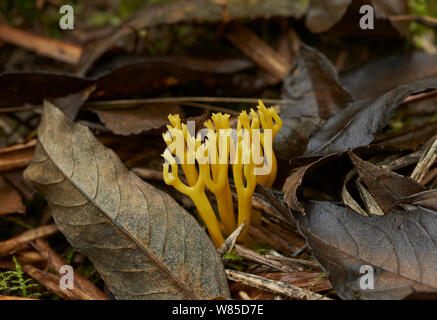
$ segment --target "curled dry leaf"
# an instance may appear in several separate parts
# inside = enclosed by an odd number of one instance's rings
[[[60,108],[69,119],[74,120],[78,114],[81,108],[85,102],[96,88],[96,85],[93,85],[80,91],[68,95],[64,97],[59,97],[50,101],[59,108]]]
[[[417,94],[432,89],[437,89],[437,77],[412,82],[401,86],[373,100],[364,100],[351,103],[347,108],[330,118],[319,131],[315,133],[308,143],[304,156],[324,156],[347,151],[360,146],[365,146],[372,142],[378,133],[386,126],[401,102],[411,95]]]
[[[352,152],[349,152],[349,156],[356,169],[358,174],[367,186],[370,193],[376,201],[385,214],[390,213],[398,204],[398,200],[413,194],[421,192],[427,189],[409,177],[403,176],[386,169],[384,169],[368,161],[363,160]]]
[[[339,169],[345,169],[344,176],[348,171],[344,161],[345,155],[343,154],[336,154],[316,159],[309,159],[309,163],[298,167],[294,169],[286,180],[283,187],[284,197],[284,201],[287,203],[288,207],[305,215],[305,210],[299,198],[299,190],[304,182],[312,177],[317,180],[323,178],[323,176],[329,176],[327,186],[332,189],[335,185],[334,180],[339,180],[340,184],[339,190],[341,190],[342,181],[341,178],[342,174]],[[316,182],[321,186],[323,186],[322,180]],[[329,173],[332,175],[327,175],[323,173]]]
[[[323,119],[327,119],[345,107],[347,103],[352,101],[350,94],[340,85],[338,76],[335,68],[326,56],[321,53],[316,49],[301,42],[297,61],[283,83],[281,98],[287,100],[294,100],[296,103],[284,105],[281,109],[281,117],[289,118],[305,116],[312,117],[319,117]]]
[[[420,206],[437,211],[437,189],[434,189],[425,191],[400,199],[399,199],[398,203],[401,204],[410,204],[418,206]]]
[[[281,106],[281,117],[283,120],[283,127],[278,133],[274,142],[274,147],[279,158],[286,161],[294,157],[301,156],[304,152],[311,135],[321,127],[324,121],[344,108],[352,99],[348,92],[340,85],[336,69],[329,60],[329,59],[317,50],[303,43],[300,43],[298,57],[292,69],[285,80],[282,89],[281,98],[285,100],[291,100],[295,102]]]
[[[401,299],[414,292],[437,292],[437,248],[435,244],[437,240],[437,211],[418,207],[412,210],[404,211],[393,210],[390,215],[365,217],[356,213],[350,208],[328,201],[310,201],[306,207],[307,216],[296,214],[300,231],[305,237],[314,256],[326,272],[338,295],[344,299]],[[374,270],[374,290],[363,290],[360,286],[360,279],[363,275],[359,269],[364,265],[372,266]]]
[[[207,299],[219,296],[228,297],[229,291],[221,259],[210,240],[191,215],[184,210],[169,196],[141,180],[126,169],[114,152],[101,145],[87,128],[69,121],[64,114],[47,101],[44,107],[44,113],[38,131],[39,143],[33,160],[24,173],[25,180],[46,197],[56,223],[71,244],[88,256],[117,299]]]

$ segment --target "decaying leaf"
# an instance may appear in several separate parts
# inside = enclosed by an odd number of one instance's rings
[[[401,299],[414,292],[437,292],[437,248],[435,244],[437,240],[437,212],[432,210],[419,207],[409,211],[401,211],[393,210],[391,215],[363,217],[347,207],[328,201],[310,201],[306,207],[307,216],[297,214],[298,225],[315,257],[327,274],[337,293],[342,299]],[[360,269],[366,265],[371,266],[374,271],[374,290],[367,290],[360,288],[360,278],[364,275]]]
[[[322,156],[347,151],[360,146],[365,146],[372,142],[375,137],[388,123],[390,119],[399,106],[401,102],[409,96],[423,92],[432,89],[437,89],[437,77],[412,82],[401,86],[373,100],[364,100],[351,103],[347,108],[330,118],[319,131],[315,133],[308,143],[304,156]]]
[[[400,199],[399,199],[398,203],[401,204],[410,204],[423,207],[434,210],[437,210],[437,189],[432,189],[430,190],[425,191]]]
[[[281,98],[287,100],[292,100],[296,102],[289,105],[284,105],[281,109],[281,117],[288,118],[305,116],[314,117],[319,117],[323,119],[327,119],[331,116],[344,108],[352,99],[348,92],[340,85],[337,71],[328,58],[317,50],[301,42],[297,61],[283,83]]]
[[[166,104],[164,105],[155,105],[143,106],[138,108],[120,109],[115,110],[113,109],[93,109],[94,112],[97,113],[101,121],[112,131],[116,134],[126,135],[137,134],[164,126],[168,122],[167,115],[176,113],[181,114],[182,112],[179,106],[174,104]]]
[[[363,160],[352,152],[349,152],[349,156],[359,175],[366,185],[370,193],[374,198],[385,214],[390,213],[398,204],[398,200],[413,194],[421,192],[427,189],[409,177],[403,176],[386,169],[384,169],[368,161]]]
[[[22,201],[20,194],[11,186],[7,183],[3,177],[0,177],[0,215],[15,213],[25,213],[25,207]]]
[[[39,143],[33,160],[24,173],[25,180],[46,197],[57,225],[73,246],[88,256],[117,299],[210,299],[218,296],[229,297],[229,291],[221,260],[212,243],[194,219],[166,194],[156,189],[129,172],[114,153],[100,144],[87,128],[71,122],[55,106],[45,101],[44,112],[38,131]]]
[[[348,89],[355,100],[373,99],[405,83],[434,76],[437,76],[437,67],[436,69],[437,56],[420,51],[416,51],[405,55],[395,55],[373,60],[357,69],[352,70],[341,75],[340,80],[341,84]],[[396,73],[396,77],[392,76]]]
[[[78,92],[70,94],[64,97],[59,97],[52,100],[51,101],[54,105],[58,106],[69,119],[74,120],[79,112],[81,107],[88,98],[96,88],[96,84]]]
[[[312,32],[318,33],[326,31],[329,29],[342,18],[350,4],[352,3],[352,0],[338,0],[334,1],[318,0],[310,0],[309,9],[308,8],[305,24]]]
[[[304,152],[311,135],[321,127],[324,121],[344,108],[352,99],[348,92],[339,84],[339,79],[336,71],[329,59],[317,50],[301,42],[297,60],[284,82],[282,89],[281,98],[285,100],[290,100],[295,102],[281,106],[281,117],[283,120],[283,127],[278,133],[275,139],[274,146],[279,158],[287,161],[291,158],[301,156]]]
[[[351,170],[347,175],[345,178],[343,185],[342,192],[342,199],[345,205],[346,205],[352,209],[356,212],[364,216],[368,216],[368,214],[353,197],[349,192],[347,188],[347,185],[352,178],[356,175],[356,170]]]
[[[311,178],[317,182],[317,184],[323,187],[324,183],[327,183],[326,187],[330,189],[334,189],[334,187],[338,182],[340,191],[344,180],[342,176],[346,177],[348,171],[347,162],[344,154],[335,154],[329,156],[313,159],[308,159],[309,163],[300,166],[294,169],[286,180],[283,187],[284,199],[288,206],[288,207],[305,215],[305,210],[300,200],[299,191],[304,183]],[[345,172],[339,172],[341,168]]]

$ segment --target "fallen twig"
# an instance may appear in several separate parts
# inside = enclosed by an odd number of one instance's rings
[[[23,265],[22,268],[29,276],[33,278],[42,285],[54,293],[58,295],[62,298],[68,300],[95,300],[91,295],[75,288],[73,289],[62,289],[60,285],[60,278],[54,274],[41,270],[29,264],[30,265]]]
[[[38,239],[34,242],[34,246],[39,252],[48,262],[51,267],[58,273],[62,266],[67,264],[49,245],[44,239]],[[78,273],[74,271],[74,279],[75,289],[80,290],[94,298],[93,300],[108,300],[108,297],[102,292],[91,282]]]
[[[35,138],[26,143],[21,145],[17,145],[10,147],[0,149],[0,172],[23,167],[27,166],[29,164],[33,157],[35,146],[37,142]]]
[[[314,261],[309,260],[299,259],[282,256],[270,255],[266,255],[266,258],[270,259],[287,263],[298,263],[298,264],[310,266],[310,267],[320,269],[320,267],[318,263]]]
[[[411,178],[415,180],[419,183],[421,183],[423,179],[426,175],[437,157],[437,136],[434,136],[434,141],[430,147],[424,152],[422,156],[411,175]]]
[[[28,298],[13,296],[1,296],[0,294],[0,300],[39,300],[37,299]]]
[[[46,237],[55,233],[59,231],[55,223],[50,225],[44,226],[23,232],[23,233],[8,240],[0,242],[0,257],[12,254],[17,251],[21,249],[28,244],[33,241],[39,238]]]
[[[197,102],[211,102],[234,103],[259,103],[259,98],[229,97],[165,97],[163,98],[155,98],[133,99],[111,100],[90,102],[86,102],[86,105],[92,107],[105,109],[124,108],[132,108],[132,105],[141,104],[174,103]],[[274,104],[288,104],[296,102],[292,100],[270,99],[263,99],[263,103]]]
[[[279,294],[293,298],[297,299],[316,300],[332,300],[332,299],[305,289],[290,285],[279,281],[273,280],[250,274],[232,270],[226,268],[226,273],[229,280],[239,282],[245,284],[249,286]]]
[[[437,28],[437,19],[432,17],[427,16],[411,15],[392,15],[394,16],[389,16],[390,21],[401,21],[416,22],[432,28]]]
[[[22,30],[4,24],[0,24],[0,39],[2,40],[35,52],[42,55],[61,61],[73,64],[77,64],[80,60],[82,56],[83,48],[77,45],[58,40],[56,40],[32,34]]]
[[[227,35],[227,38],[246,55],[261,67],[272,74],[280,80],[284,80],[292,67],[290,63],[249,29],[240,23],[233,23]]]
[[[218,250],[219,254],[221,255],[231,252],[233,249],[237,239],[246,226],[245,222],[243,222],[237,229],[232,232],[232,233],[225,241]]]
[[[252,250],[239,245],[235,245],[236,253],[240,256],[249,260],[268,266],[280,271],[285,272],[295,272],[297,268],[296,267],[292,267],[288,264],[285,264],[279,261],[272,260],[263,255],[260,254]],[[299,270],[297,271],[301,271],[303,270]]]

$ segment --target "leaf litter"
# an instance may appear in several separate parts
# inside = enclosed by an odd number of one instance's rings
[[[88,37],[98,41],[87,48],[85,40],[74,46],[84,52],[84,59],[69,67],[60,63],[64,57],[45,53],[40,72],[31,67],[13,70],[20,63],[31,65],[39,54],[14,55],[15,49],[7,47],[0,61],[8,71],[0,73],[0,165],[2,196],[0,200],[0,278],[20,265],[22,272],[42,285],[41,295],[30,296],[16,290],[0,292],[10,298],[50,298],[53,293],[63,299],[217,299],[401,299],[435,294],[437,268],[435,241],[436,192],[435,109],[432,104],[437,83],[431,67],[434,54],[415,52],[410,56],[387,50],[388,59],[371,60],[376,45],[371,37],[362,43],[369,54],[364,59],[348,44],[337,53],[325,47],[336,34],[349,35],[356,31],[343,28],[357,5],[351,1],[341,1],[333,5],[318,1],[292,4],[276,0],[266,7],[254,2],[247,8],[232,0],[225,9],[221,4],[193,0],[145,7],[125,22],[130,28],[111,25]],[[278,110],[284,125],[273,143],[278,159],[278,177],[270,189],[257,185],[252,200],[253,220],[248,227],[249,242],[238,242],[242,227],[228,237],[218,254],[191,200],[163,184],[161,151],[166,147],[161,138],[170,112],[196,121],[196,131],[212,112],[229,112],[231,125],[236,126],[238,112],[262,98]],[[392,2],[384,5],[374,4],[378,20],[374,37],[408,33],[406,23],[392,16],[406,14],[406,7]],[[77,288],[65,291],[59,285],[59,269],[67,260],[74,266]],[[359,286],[362,265],[371,265],[375,271],[375,290],[364,290]],[[307,30],[313,34],[306,45],[307,36],[290,17],[304,17]],[[226,23],[236,18],[267,17],[262,26],[249,21]],[[23,29],[20,38],[48,42],[50,37],[34,37]],[[238,204],[238,193],[233,180],[229,184],[233,204]],[[347,63],[354,59],[371,63],[352,70]],[[406,123],[412,109],[419,122]],[[16,45],[32,50],[25,42],[6,40]],[[69,48],[69,40],[55,43],[61,48]],[[83,34],[73,32],[71,38],[86,39]],[[276,15],[284,16],[278,26],[274,23]],[[393,70],[403,69],[393,80]],[[79,250],[69,258],[72,248]],[[29,280],[23,277],[24,289]],[[20,177],[23,172],[27,187]],[[13,52],[10,60],[6,50]]]

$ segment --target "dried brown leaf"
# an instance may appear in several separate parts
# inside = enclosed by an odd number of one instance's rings
[[[370,193],[374,198],[385,214],[390,213],[390,211],[398,205],[398,200],[401,198],[426,190],[427,189],[408,177],[400,175],[386,169],[384,169],[368,161],[363,160],[352,152],[349,152],[349,156],[354,165],[358,173],[368,188]]]
[[[24,173],[26,181],[46,197],[52,210],[52,214],[59,228],[73,246],[88,256],[115,296],[120,299],[207,299],[219,296],[228,297],[229,291],[221,259],[210,240],[191,215],[184,210],[169,196],[144,182],[125,168],[115,153],[101,145],[87,127],[72,123],[55,107],[46,101],[42,119],[38,131],[39,143],[33,160]]]
[[[99,109],[93,109],[94,112],[97,113],[101,121],[112,131],[116,134],[124,135],[139,134],[143,132],[162,127],[168,122],[167,117],[169,113],[181,113],[181,110],[178,105],[172,104],[166,104],[162,105],[152,105],[135,108],[111,110]]]
[[[20,194],[11,186],[7,183],[3,177],[0,177],[0,215],[15,213],[25,213],[25,207],[22,201]]]

